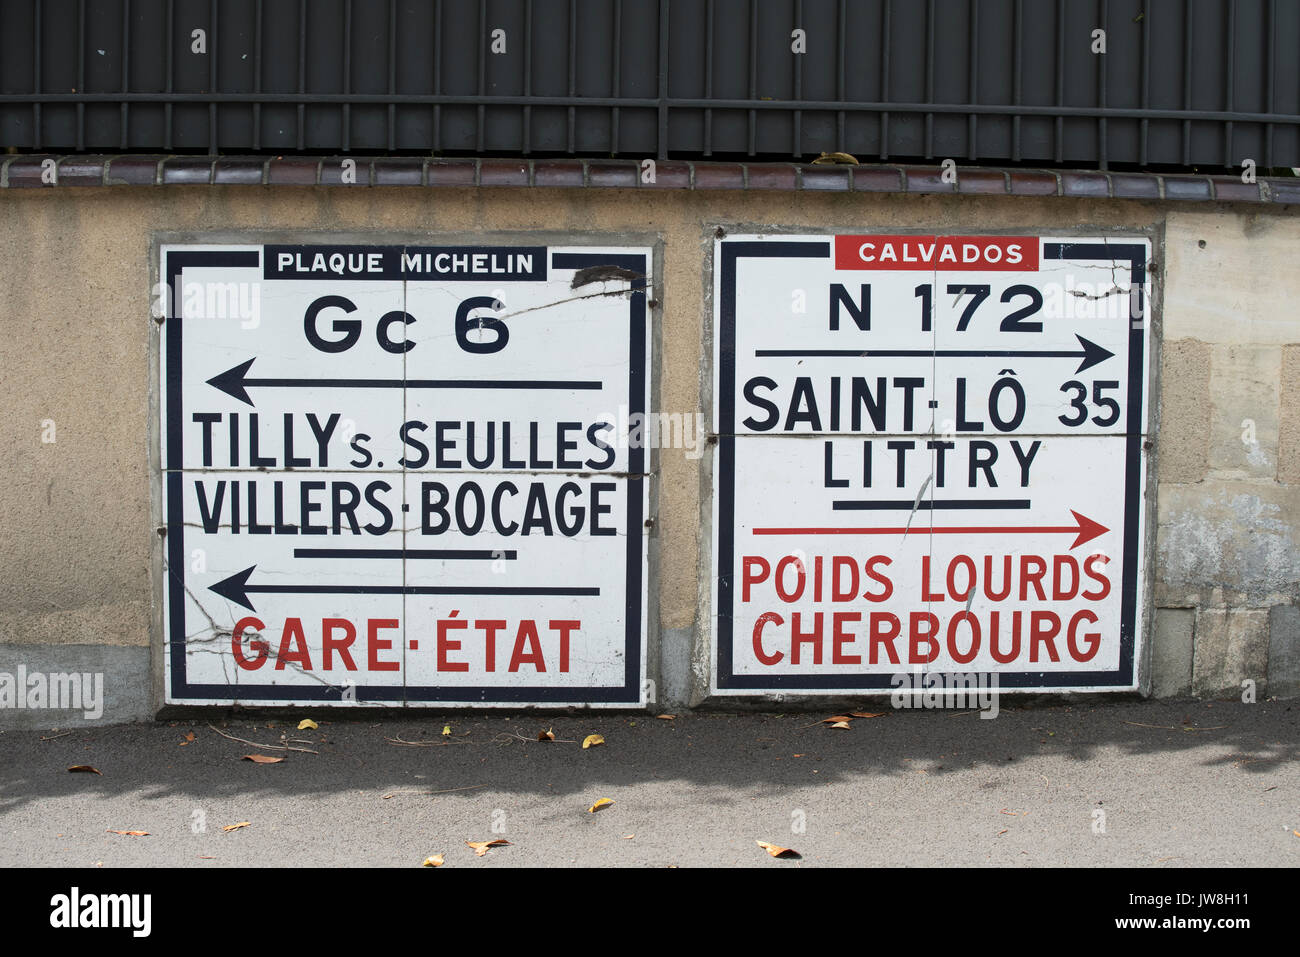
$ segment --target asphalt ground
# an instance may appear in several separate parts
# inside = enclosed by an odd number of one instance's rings
[[[682,714],[668,721],[648,714],[347,716],[323,709],[270,718],[229,715],[104,728],[0,732],[0,866],[101,868],[414,867],[440,853],[445,868],[580,867],[826,867],[849,866],[1280,867],[1300,865],[1300,701],[1228,702],[1103,701],[1016,708],[1005,700],[996,720],[981,719],[978,712],[894,711],[877,699],[846,730],[821,724],[822,714]],[[756,841],[794,849],[800,857],[771,858]],[[261,748],[224,737],[213,728],[254,743],[311,749],[312,753]],[[465,842],[509,841],[478,856]],[[243,755],[283,756],[279,763],[255,764]],[[316,730],[296,730],[302,715],[318,721]],[[605,744],[583,749],[589,734],[602,734]],[[587,810],[602,797],[613,802],[594,813]],[[102,773],[68,771],[87,764]],[[557,740],[536,740],[548,728]]]

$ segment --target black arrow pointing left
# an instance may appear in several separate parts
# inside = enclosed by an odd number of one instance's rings
[[[209,587],[211,591],[251,611],[256,611],[248,596],[252,594],[348,594],[369,595],[380,594],[431,595],[535,595],[558,596],[600,596],[600,587],[443,586],[377,585],[333,585],[299,584],[277,585],[249,584],[249,578],[257,566],[251,566]]]
[[[251,406],[255,405],[246,389],[254,388],[422,389],[557,390],[600,390],[604,383],[594,380],[495,380],[473,379],[387,379],[365,378],[291,378],[279,377],[249,378],[248,373],[255,357],[205,381],[219,390]]]

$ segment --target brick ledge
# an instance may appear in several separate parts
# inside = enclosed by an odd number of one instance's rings
[[[957,183],[944,183],[940,166],[874,164],[851,166],[775,163],[656,161],[656,182],[641,183],[640,161],[630,160],[370,157],[231,157],[23,154],[0,158],[0,189],[34,188],[193,185],[601,188],[848,192],[923,194],[1043,196],[1148,200],[1288,204],[1300,202],[1300,179],[1264,178],[1247,185],[1236,176],[958,167]],[[56,161],[57,185],[42,182],[43,162]],[[355,160],[355,183],[343,182],[344,160]]]

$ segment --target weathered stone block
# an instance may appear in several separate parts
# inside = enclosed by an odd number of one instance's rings
[[[1230,478],[1274,479],[1277,471],[1280,350],[1277,346],[1217,345],[1212,348],[1210,385],[1213,407],[1209,446],[1209,468]]]
[[[1191,691],[1193,670],[1195,609],[1156,608],[1154,615],[1153,643],[1150,662],[1152,676],[1151,693],[1155,698],[1186,696]]]
[[[1269,612],[1261,609],[1200,609],[1196,615],[1193,691],[1197,696],[1240,696],[1243,680],[1250,679],[1261,685],[1265,682],[1269,647]]]
[[[1212,408],[1210,398],[1211,370],[1211,348],[1205,343],[1189,339],[1164,342],[1161,356],[1159,429],[1155,438],[1158,453],[1158,474],[1160,482],[1193,483],[1202,481],[1207,470]]]
[[[1269,643],[1267,692],[1270,696],[1285,697],[1300,696],[1300,609],[1293,605],[1277,605],[1270,609],[1269,622]]]
[[[1289,484],[1300,484],[1300,345],[1288,345],[1283,347],[1280,360],[1279,391],[1280,396],[1279,411],[1278,459],[1277,480]]]

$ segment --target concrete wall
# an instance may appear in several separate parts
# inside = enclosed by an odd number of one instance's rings
[[[9,190],[0,196],[0,356],[0,449],[6,474],[0,501],[0,670],[37,669],[62,646],[121,646],[107,681],[140,683],[160,649],[154,605],[160,557],[156,507],[151,497],[152,390],[151,243],[156,233],[274,231],[519,233],[525,231],[658,234],[664,245],[664,273],[659,278],[659,411],[705,411],[709,359],[706,258],[715,225],[854,231],[919,229],[934,232],[1135,228],[1156,235],[1156,335],[1159,347],[1154,614],[1147,671],[1155,695],[1237,693],[1244,678],[1256,680],[1259,694],[1300,692],[1300,616],[1296,608],[1300,563],[1300,221],[1284,207],[1259,211],[1240,206],[1051,198],[617,190],[204,187]],[[659,630],[649,636],[662,699],[697,700],[706,682],[708,623],[697,616],[708,580],[707,544],[700,535],[702,461],[670,448],[661,452],[655,537]],[[148,716],[160,703],[141,693],[119,702],[110,721]]]

